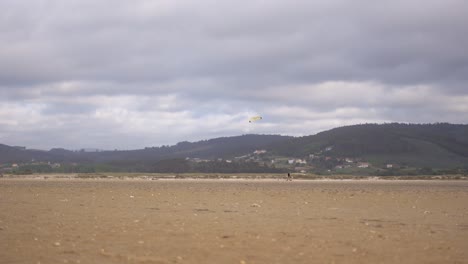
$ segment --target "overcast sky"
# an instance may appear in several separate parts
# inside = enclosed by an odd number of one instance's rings
[[[251,133],[292,135],[297,136],[314,134],[335,127],[360,123],[407,122],[422,123],[437,122],[468,123],[468,0],[316,0],[252,0],[246,1],[204,0],[1,0],[0,5],[0,143],[46,149],[57,147],[69,148],[134,149],[149,146],[171,145],[184,140],[190,141]],[[252,115],[262,115],[264,119],[254,124],[247,121]]]

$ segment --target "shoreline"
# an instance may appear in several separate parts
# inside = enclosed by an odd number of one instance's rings
[[[49,173],[43,174],[19,175],[7,174],[0,178],[0,180],[6,180],[10,179],[15,180],[98,180],[108,181],[110,180],[125,181],[213,181],[262,181],[266,182],[275,181],[288,181],[286,176],[279,174],[232,174],[214,173],[210,174],[206,173],[194,174],[164,174],[160,173],[154,174],[150,173],[146,174],[142,173],[59,173],[55,174]],[[462,175],[419,175],[413,176],[409,175],[401,176],[366,176],[344,175],[334,175],[330,176],[314,175],[303,175],[295,176],[292,181],[297,182],[324,181],[464,181],[468,180],[468,176]]]

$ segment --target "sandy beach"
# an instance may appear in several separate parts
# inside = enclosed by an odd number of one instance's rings
[[[262,263],[468,263],[468,181],[380,181],[360,180],[332,181],[227,180],[184,180],[48,179],[0,179],[0,263],[235,263],[239,264]]]

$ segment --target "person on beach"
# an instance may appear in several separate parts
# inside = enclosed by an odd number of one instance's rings
[[[287,177],[287,181],[292,181],[292,177],[290,173],[288,171]]]

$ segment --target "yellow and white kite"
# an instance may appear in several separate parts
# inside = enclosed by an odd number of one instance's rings
[[[249,123],[252,123],[263,119],[262,118],[261,116],[254,116],[249,119]]]

